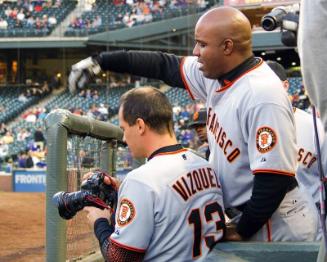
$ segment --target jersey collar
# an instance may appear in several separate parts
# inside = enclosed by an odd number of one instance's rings
[[[182,151],[186,151],[186,149],[180,144],[176,144],[174,145],[166,146],[158,149],[155,151],[148,157],[148,161],[155,157],[155,156],[160,155],[169,154],[178,153]]]
[[[260,65],[261,65],[263,61],[261,58],[252,56],[251,57],[247,59],[242,63],[227,73],[218,78],[218,80],[221,85],[221,87],[216,91],[219,92],[223,91],[234,84],[234,82],[247,73],[252,70],[256,68]]]

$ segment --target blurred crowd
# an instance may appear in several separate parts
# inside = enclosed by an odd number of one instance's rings
[[[61,0],[48,1],[42,0],[17,0],[17,2],[14,7],[13,7],[5,1],[0,1],[1,7],[4,11],[4,17],[0,17],[0,29],[7,29],[9,24],[14,24],[14,28],[32,28],[36,29],[51,28],[57,24],[57,20],[55,16],[48,17],[47,13],[40,17],[35,15],[45,9],[54,8],[61,8]]]
[[[40,126],[44,126],[43,122],[49,110],[46,106],[34,105],[22,113],[17,121],[24,121],[13,128],[9,128],[3,123],[0,124],[0,162],[3,165],[9,164],[21,168],[42,167],[45,165],[46,143],[42,128],[35,128]],[[203,108],[204,104],[192,102],[183,106],[178,102],[173,105],[173,116],[175,132],[178,140],[184,147],[188,147],[196,150],[201,146],[201,142],[197,136],[195,130],[189,127],[193,114]],[[85,104],[91,105],[86,108],[75,107],[67,108],[73,114],[90,118],[102,121],[117,121],[117,112],[107,103],[100,103],[98,88],[88,88],[80,90],[76,97],[85,100]],[[26,101],[30,96],[39,95],[50,92],[57,87],[57,80],[55,86],[50,80],[49,85],[46,81],[42,85],[35,83],[28,83],[26,91],[20,94],[16,99],[22,102]],[[293,105],[297,107],[309,111],[310,102],[303,86],[291,94],[290,94]],[[109,89],[125,87],[129,83],[133,81],[139,85],[140,80],[121,78],[111,74],[109,84]],[[25,149],[20,151],[17,155],[10,155],[9,147],[17,143],[23,145]],[[125,162],[130,163],[131,156],[125,154],[124,159],[129,159],[129,161],[124,161],[124,166],[128,165]],[[0,111],[4,111],[7,109],[2,105]]]
[[[153,17],[162,15],[168,9],[173,11],[176,10],[178,11],[191,5],[192,6],[202,8],[207,8],[208,2],[204,0],[156,0],[152,1],[148,0],[113,0],[112,3],[114,8],[119,6],[126,5],[130,7],[129,10],[131,11],[120,12],[115,16],[110,17],[111,21],[109,22],[112,24],[116,24],[123,23],[125,26],[130,27],[140,24],[151,22],[153,21]],[[102,22],[102,18],[100,15],[96,15],[95,18],[88,18],[74,17],[70,23],[69,27],[75,29],[81,29],[85,28],[87,29],[100,27],[103,23]],[[92,12],[96,10],[96,0],[90,0],[86,2],[86,11]]]

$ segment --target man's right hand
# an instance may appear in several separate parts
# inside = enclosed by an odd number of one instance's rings
[[[106,185],[108,185],[112,186],[114,190],[118,192],[121,182],[118,178],[110,176],[109,174],[106,174],[106,176],[104,176],[104,180],[103,180]],[[94,174],[93,172],[89,172],[85,174],[84,174],[82,178],[82,181],[84,181],[86,180]]]
[[[73,65],[72,68],[68,81],[69,89],[71,93],[75,93],[77,89],[81,89],[85,87],[85,85],[89,83],[91,79],[93,79],[95,75],[99,74],[101,72],[101,68],[96,58],[94,57],[89,57]]]

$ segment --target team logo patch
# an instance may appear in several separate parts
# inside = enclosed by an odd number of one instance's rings
[[[269,127],[262,127],[258,129],[256,136],[256,145],[259,152],[264,153],[265,153],[271,150],[275,145],[277,141],[277,137],[274,131]]]
[[[199,120],[198,119],[199,117],[199,113],[197,112],[195,112],[193,116],[193,121]]]
[[[126,199],[122,199],[120,203],[120,208],[119,210],[117,222],[119,226],[124,226],[131,222],[134,219],[135,215],[135,208],[132,202],[129,200],[125,198]]]

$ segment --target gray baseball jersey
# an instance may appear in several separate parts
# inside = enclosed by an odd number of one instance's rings
[[[127,175],[120,188],[116,218],[115,232],[111,236],[111,240],[120,246],[130,250],[145,252],[145,261],[204,261],[211,247],[223,236],[224,223],[222,194],[218,178],[208,162],[190,151],[183,149],[177,151],[157,154],[144,165],[134,170]]]
[[[318,168],[316,151],[314,131],[313,123],[313,119],[312,115],[300,109],[296,108],[294,114],[296,127],[296,131],[298,150],[297,161],[298,159],[298,167],[296,173],[298,181],[305,187],[307,188],[313,197],[315,202],[319,202],[319,197],[320,177]],[[321,120],[317,117],[317,126],[318,134],[320,145],[322,145],[324,140],[324,131],[323,126]],[[325,153],[322,150],[321,153]]]
[[[207,123],[208,139],[211,153],[209,161],[220,176],[223,190],[223,196],[225,207],[236,207],[243,204],[251,198],[254,175],[259,172],[276,173],[294,177],[296,168],[296,144],[294,116],[290,102],[280,80],[272,71],[266,63],[261,60],[258,64],[231,82],[227,83],[223,86],[216,80],[205,78],[199,68],[197,57],[186,57],[181,67],[181,74],[192,98],[196,98],[206,102],[207,112]],[[278,223],[272,222],[274,229],[268,228],[268,240],[298,240],[283,227],[278,227]],[[302,220],[299,214],[292,218]],[[285,205],[290,202],[284,201]],[[312,231],[317,229],[312,227]],[[261,235],[260,230],[257,235]]]

